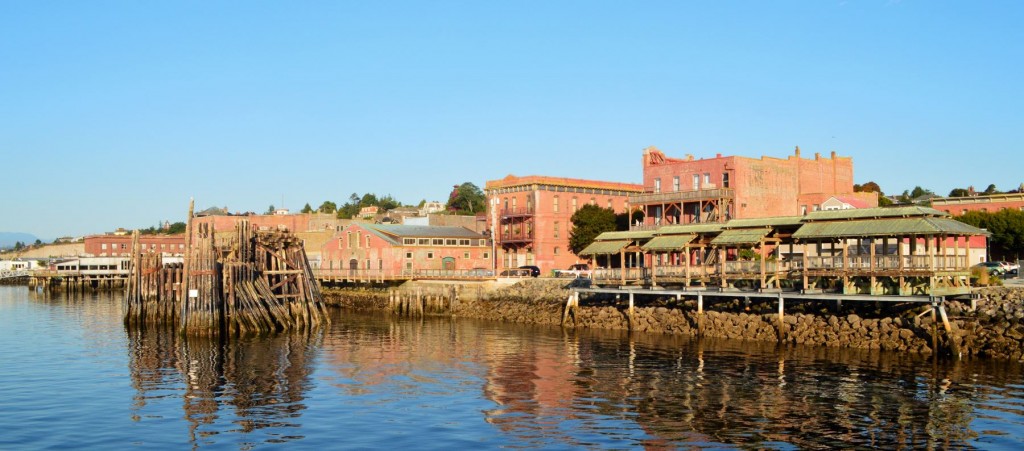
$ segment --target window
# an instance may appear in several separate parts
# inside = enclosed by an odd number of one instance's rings
[[[487,240],[483,239],[482,239],[480,240],[479,241],[479,246],[486,246],[487,244]]]
[[[433,239],[432,241],[432,245],[436,246],[440,246],[444,245],[444,239],[438,239],[440,238],[436,239]]]
[[[674,176],[673,179],[673,191],[679,192],[680,188],[680,177],[678,176]]]
[[[432,252],[427,252],[427,258],[429,259],[433,259],[434,257],[434,253]]]
[[[417,240],[417,244],[423,246],[429,246],[430,244],[430,239],[425,238],[421,238]]]
[[[558,223],[557,221],[553,223],[553,237],[555,238],[559,238],[559,221]]]
[[[484,252],[482,255],[483,259],[489,259],[489,254],[488,252]]]
[[[610,199],[608,199],[607,204],[607,208],[613,210],[614,210],[613,205],[613,201]]]
[[[368,249],[371,245],[371,238],[368,234],[368,236],[366,236],[365,245]]]
[[[517,198],[512,198],[512,210],[514,213],[517,208]]]
[[[458,245],[461,246],[469,246],[471,245],[471,241],[468,239],[461,239],[458,241]]]
[[[704,176],[704,182],[705,186],[710,185],[711,183],[710,177],[710,173],[705,173]]]
[[[557,256],[560,254],[560,249],[559,247],[555,247],[554,250],[554,255]]]
[[[412,238],[404,238],[403,240],[403,244],[406,245],[414,245],[416,244],[416,240]]]
[[[101,243],[101,249],[106,250],[107,248],[107,243]]]
[[[558,213],[559,211],[559,195],[558,197],[557,195],[553,197],[553,205],[552,203],[554,213]]]
[[[590,200],[590,205],[595,206],[596,206],[596,198],[592,197]]]
[[[693,174],[693,190],[699,190],[699,186],[700,178],[699,174]]]
[[[722,187],[725,188],[729,188],[729,173],[725,172],[722,175]]]
[[[470,253],[468,252],[464,252],[463,257],[465,259],[469,259],[470,257]]]
[[[577,210],[577,198],[573,196],[571,204],[572,208],[572,211],[574,214]]]
[[[413,253],[411,252],[406,252],[405,257],[407,259],[412,259],[413,257]]]
[[[457,241],[454,239],[448,239],[444,241],[447,246],[455,246],[457,245]]]
[[[660,193],[661,191],[661,182],[660,178],[656,178],[654,179],[654,183],[653,192],[656,193]]]

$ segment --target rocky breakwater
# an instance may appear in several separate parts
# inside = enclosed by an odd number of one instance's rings
[[[765,341],[814,346],[839,347],[921,353],[925,354],[958,352],[962,357],[981,356],[1024,361],[1024,288],[988,288],[980,291],[981,298],[972,312],[970,302],[947,301],[946,308],[953,331],[947,334],[940,317],[929,312],[930,306],[919,304],[883,304],[872,302],[846,302],[838,309],[833,302],[787,302],[783,322],[779,320],[775,301],[746,302],[736,299],[705,304],[704,313],[697,313],[696,301],[665,296],[639,296],[631,317],[624,300],[608,295],[585,296],[566,323],[568,327],[628,330],[643,332]],[[557,325],[562,323],[563,311],[571,291],[564,280],[534,279],[507,286],[492,286],[487,288],[457,289],[458,301],[445,304],[451,307],[444,313],[456,316],[520,323]],[[385,311],[388,307],[388,292],[356,292],[350,296],[346,292],[329,296],[343,306]]]

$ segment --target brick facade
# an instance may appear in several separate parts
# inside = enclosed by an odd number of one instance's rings
[[[645,212],[644,226],[701,222],[720,222],[730,219],[738,219],[801,215],[821,208],[821,204],[833,197],[848,198],[868,207],[878,206],[875,193],[853,193],[853,163],[851,158],[837,156],[834,152],[827,158],[816,153],[813,159],[802,158],[798,147],[794,154],[784,159],[768,157],[758,159],[717,154],[714,158],[695,159],[691,154],[681,159],[667,157],[660,151],[652,147],[644,150],[642,158],[644,193],[631,197],[631,201]]]
[[[498,268],[514,268],[524,265],[534,265],[539,267],[544,275],[555,269],[566,269],[572,264],[587,261],[569,251],[569,233],[572,227],[571,216],[580,207],[590,204],[612,209],[618,214],[629,210],[628,196],[642,191],[642,185],[634,184],[538,176],[515,177],[511,175],[503,179],[488,181],[484,188],[488,203],[487,222],[489,229],[493,230],[499,259]]]
[[[114,256],[131,256],[132,237],[128,235],[92,235],[84,238],[84,253],[89,256],[103,257]],[[163,253],[179,255],[184,253],[185,241],[184,233],[177,235],[140,235],[139,239],[141,251],[145,253]]]
[[[1010,193],[1012,194],[983,195],[964,197],[952,197],[932,199],[932,207],[955,216],[963,215],[969,211],[979,211],[993,213],[1007,209],[1024,211],[1024,193]]]
[[[487,237],[461,227],[408,226],[398,225],[352,224],[325,243],[321,251],[320,270],[356,271],[372,273],[381,272],[386,275],[401,274],[405,271],[447,270],[462,271],[478,268],[492,269],[492,247]]]

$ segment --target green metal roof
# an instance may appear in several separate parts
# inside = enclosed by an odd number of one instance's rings
[[[818,211],[809,213],[805,218],[806,222],[815,221],[822,221],[852,219],[881,218],[904,217],[925,217],[929,216],[948,217],[949,215],[942,211],[927,207],[915,206],[905,206],[903,207],[888,207],[857,209]]]
[[[630,244],[633,240],[620,240],[616,241],[596,241],[592,243],[580,252],[580,256],[594,255],[617,254],[624,248]]]
[[[688,244],[696,238],[696,234],[687,234],[683,235],[679,235],[659,236],[655,237],[641,247],[646,251],[671,251],[683,249]]]
[[[711,241],[711,245],[731,245],[752,244],[757,243],[768,234],[771,230],[767,228],[759,228],[755,229],[737,229],[725,230],[719,235]]]
[[[434,238],[468,238],[475,239],[486,238],[485,236],[464,227],[446,226],[396,225],[398,224],[362,224],[364,228],[373,229],[391,235],[401,237]]]
[[[631,240],[640,239],[648,239],[654,236],[654,231],[611,231],[601,233],[595,240],[605,241],[612,240],[620,240],[627,239]]]
[[[781,217],[755,218],[747,219],[733,219],[724,224],[724,229],[754,228],[761,227],[773,227],[796,226],[803,224],[804,216],[783,216]]]
[[[945,235],[963,236],[968,235],[988,235],[986,231],[949,218],[923,217],[912,218],[873,219],[850,221],[816,222],[804,224],[792,237],[799,239],[886,236]]]
[[[662,236],[667,235],[690,234],[695,234],[716,233],[721,231],[724,225],[720,223],[698,223],[696,224],[692,224],[665,226],[661,227],[656,231],[656,235]]]

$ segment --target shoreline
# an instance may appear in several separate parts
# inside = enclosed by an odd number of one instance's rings
[[[979,290],[981,297],[974,312],[969,305],[956,301],[946,301],[950,322],[956,326],[953,334],[947,334],[938,320],[927,314],[928,306],[869,302],[846,302],[837,310],[819,302],[800,303],[788,308],[783,324],[779,324],[774,306],[769,302],[745,302],[741,299],[705,304],[703,314],[697,314],[696,301],[663,297],[637,304],[631,320],[626,313],[627,306],[609,296],[593,295],[584,300],[565,324],[566,328],[618,330],[699,337],[736,339],[792,345],[908,352],[925,355],[950,355],[950,349],[959,349],[959,358],[979,357],[1024,362],[1024,288],[993,287]],[[568,280],[534,279],[503,286],[492,283],[435,283],[411,282],[394,289],[332,288],[324,291],[325,304],[357,310],[382,311],[406,315],[455,316],[523,324],[561,325],[566,301],[571,292],[566,287]]]

